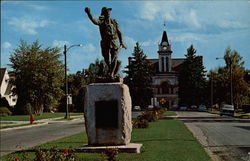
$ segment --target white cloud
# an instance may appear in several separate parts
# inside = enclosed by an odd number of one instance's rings
[[[173,41],[178,42],[196,41],[201,41],[203,40],[202,36],[204,35],[201,36],[200,34],[190,33],[184,33],[180,34],[180,32],[178,35],[170,39]]]
[[[43,11],[48,9],[48,7],[40,5],[31,4],[28,6],[36,10],[40,10]]]
[[[159,7],[154,3],[148,1],[144,3],[142,10],[140,10],[140,18],[150,20],[154,20],[156,16],[159,11]]]
[[[48,20],[42,20],[36,19],[33,17],[28,16],[24,16],[19,18],[15,17],[10,18],[9,22],[7,23],[13,26],[15,30],[21,31],[27,34],[34,35],[38,33],[37,30],[38,28],[42,28],[48,26],[49,24],[53,24],[54,23]]]
[[[138,17],[141,19],[151,21],[156,21],[160,22],[166,20],[167,24],[170,22],[177,24],[192,30],[199,29],[207,29],[208,25],[210,28],[211,26],[223,28],[242,28],[250,26],[250,20],[248,16],[246,16],[250,14],[241,14],[244,13],[250,13],[249,6],[246,2],[229,2],[231,3],[226,2],[214,3],[213,1],[203,2],[185,2],[165,1],[167,2],[161,1],[147,1],[139,5],[138,13]],[[157,22],[151,22],[156,24]]]
[[[133,49],[137,41],[131,37],[127,36],[124,37],[124,42],[127,47],[127,48],[132,49]]]
[[[146,47],[153,46],[157,46],[157,42],[160,40],[158,36],[157,37],[157,38],[153,40],[152,38],[152,40],[148,40],[141,43],[141,46]]]
[[[87,52],[92,52],[96,51],[96,47],[92,44],[91,43],[89,44],[83,45],[84,50],[89,51]]]
[[[174,21],[174,17],[172,13],[169,13],[165,12],[163,16],[164,20],[173,21]]]
[[[139,11],[139,17],[142,19],[151,20],[151,21],[156,19],[159,18],[165,20],[171,21],[175,20],[175,15],[176,13],[174,7],[178,2],[171,2],[171,6],[168,5],[168,3],[160,2],[157,3],[157,2],[146,1],[142,6],[140,10]]]
[[[11,47],[12,46],[11,43],[8,42],[4,42],[2,45],[2,47],[6,49]]]
[[[218,26],[222,28],[243,28],[248,26],[237,21],[223,20],[222,20],[218,22]]]
[[[199,21],[199,17],[197,14],[198,9],[194,9],[190,7],[188,3],[184,4],[177,2],[169,1],[171,2],[150,2],[146,1],[142,6],[139,11],[139,17],[142,19],[150,20],[151,21],[158,20],[162,21],[166,20],[168,22],[175,22],[181,24],[185,24],[185,26],[188,26],[192,28],[201,28],[201,25]]]
[[[201,27],[201,25],[198,21],[198,18],[195,10],[193,9],[192,8],[189,14],[189,19],[186,20],[188,20],[187,24],[188,22],[194,26],[194,27],[199,28]]]
[[[56,47],[63,48],[64,45],[68,45],[71,44],[67,41],[54,40],[52,44],[53,47]]]

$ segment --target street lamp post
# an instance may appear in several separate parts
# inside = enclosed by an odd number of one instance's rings
[[[232,106],[233,104],[233,88],[232,75],[232,59],[230,56],[230,100]],[[222,58],[217,57],[216,60],[220,59],[224,59]]]
[[[232,75],[232,58],[230,58],[230,87],[231,93],[230,91],[231,95],[231,105],[233,105],[233,88]]]
[[[67,53],[70,48],[78,46],[81,47],[82,45],[83,44],[79,44],[75,45],[71,45],[71,46],[67,48],[66,44],[65,46],[64,44],[64,49],[63,53],[65,58],[65,67],[64,65],[65,69],[65,87],[66,103],[66,113],[65,117],[66,119],[70,118],[68,107],[69,103],[68,98],[69,94],[68,93],[68,85],[67,70]]]
[[[211,110],[213,110],[213,74],[211,70]]]

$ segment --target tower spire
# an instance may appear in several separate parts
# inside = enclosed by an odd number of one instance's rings
[[[166,21],[164,19],[163,25],[163,29],[166,30]]]
[[[164,29],[161,42],[161,46],[163,42],[165,42],[169,45],[167,34],[165,30]]]
[[[166,22],[164,19],[163,24],[163,29],[164,27],[163,32],[161,43],[161,46],[163,42],[167,42],[168,46],[169,44],[168,39],[166,31]]]

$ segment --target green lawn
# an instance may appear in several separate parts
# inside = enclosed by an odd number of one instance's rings
[[[15,115],[11,116],[7,116],[3,117],[1,115],[0,120],[3,121],[29,121],[29,115]],[[40,116],[35,116],[35,120],[47,119],[48,118],[64,117],[65,115],[65,113],[44,113]],[[70,116],[83,115],[83,113],[70,113]]]
[[[211,160],[202,147],[192,135],[191,133],[181,121],[175,120],[157,120],[159,121],[150,124],[149,128],[145,129],[133,129],[131,142],[136,143],[142,143],[143,145],[142,149],[140,154],[122,153],[118,154],[118,159],[122,161],[185,161],[211,161]],[[39,147],[44,148],[51,148],[52,146],[56,146],[61,149],[72,147],[77,147],[83,145],[87,143],[87,138],[85,133],[82,133],[75,135],[54,141],[44,144]],[[98,161],[102,160],[102,155],[98,153],[77,153],[78,158],[83,161]],[[22,154],[13,154],[6,156],[1,159],[9,160],[6,158],[15,157],[20,157],[21,159]],[[27,153],[30,157],[34,157],[34,153]]]
[[[177,115],[176,112],[172,111],[167,111],[162,115],[165,116],[176,116]]]

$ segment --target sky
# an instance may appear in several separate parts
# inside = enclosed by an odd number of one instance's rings
[[[143,50],[149,59],[158,58],[158,45],[161,39],[163,31],[167,31],[168,38],[171,44],[172,50],[172,58],[184,58],[188,47],[192,44],[197,51],[197,55],[203,56],[203,61],[206,71],[225,65],[225,63],[222,59],[216,60],[216,57],[223,57],[227,47],[237,51],[243,58],[245,62],[244,67],[250,70],[250,1],[239,0],[241,1],[232,0],[228,1],[224,0],[220,1],[186,1],[182,0],[170,1],[165,0],[157,1],[149,0],[145,1],[141,0],[136,1],[120,0],[107,1],[101,0],[97,1],[58,1],[1,1],[1,67],[5,67],[11,70],[9,66],[9,58],[14,49],[16,49],[21,39],[26,41],[30,44],[38,39],[43,48],[59,46],[62,54],[64,44],[68,46],[78,44],[83,44],[83,47],[73,47],[68,51],[67,64],[70,73],[75,73],[80,70],[88,68],[89,64],[93,62],[97,59],[102,59],[100,47],[100,37],[99,28],[90,21],[84,11],[84,7],[89,7],[92,14],[96,17],[100,17],[101,8],[104,6],[112,8],[111,17],[117,20],[123,33],[123,41],[128,46],[127,50],[121,49],[119,54],[119,58],[122,62],[122,71],[128,63],[128,57],[132,55],[136,42],[140,43]],[[63,53],[61,59],[64,60]]]

